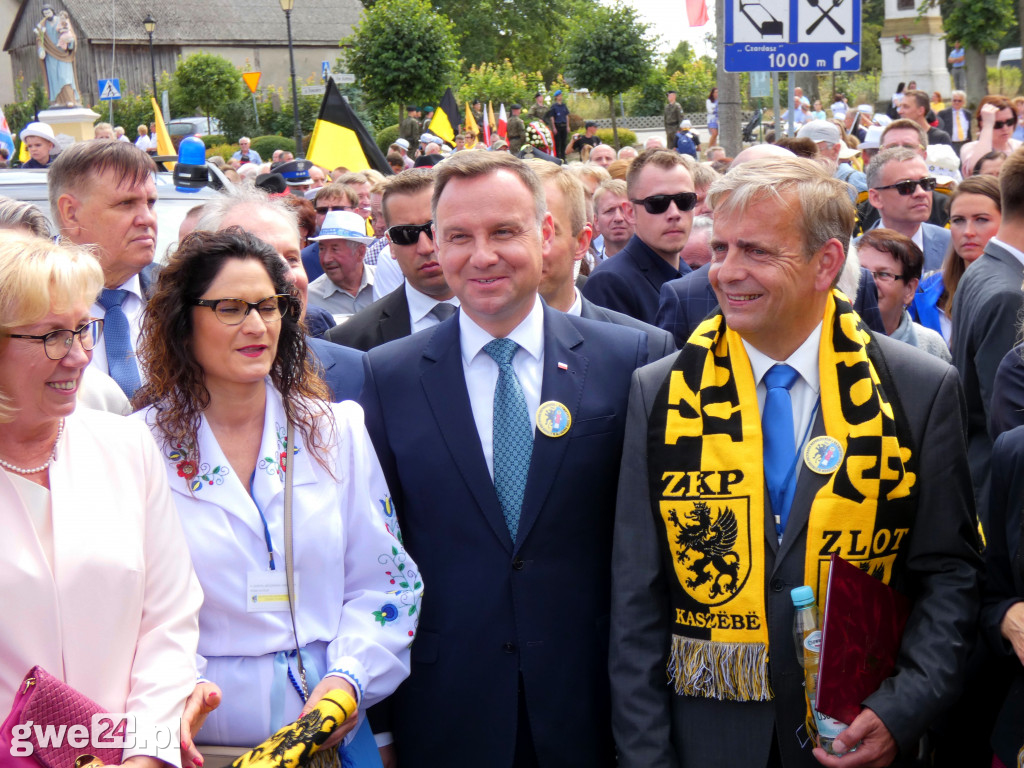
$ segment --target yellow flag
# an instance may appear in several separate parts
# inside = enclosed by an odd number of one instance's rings
[[[151,97],[151,100],[154,111],[154,120],[156,128],[157,142],[157,155],[162,156],[175,156],[177,155],[168,131],[165,124],[164,124],[161,111],[155,99]],[[165,165],[168,171],[173,171],[175,164],[174,162],[166,162]]]

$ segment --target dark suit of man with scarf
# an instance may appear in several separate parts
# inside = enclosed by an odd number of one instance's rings
[[[764,160],[744,164],[715,183],[707,197],[716,211],[710,278],[722,311],[705,320],[679,353],[635,373],[630,399],[614,535],[610,671],[613,693],[613,728],[622,768],[760,766],[857,768],[901,764],[914,758],[920,736],[959,695],[977,614],[979,560],[965,442],[963,400],[956,371],[939,360],[868,330],[841,294],[831,290],[844,261],[855,214],[843,185],[810,160]],[[895,670],[834,743],[840,758],[814,748],[807,735],[803,677],[793,646],[791,589],[807,583],[824,606],[829,556],[834,551],[909,596],[913,606]]]

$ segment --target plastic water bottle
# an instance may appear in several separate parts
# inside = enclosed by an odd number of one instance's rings
[[[804,669],[806,698],[813,716],[817,744],[829,754],[836,754],[833,750],[833,740],[847,725],[818,712],[816,706],[817,683],[822,636],[813,589],[809,586],[801,586],[791,590],[791,597],[795,607],[794,618],[794,640],[798,661]]]

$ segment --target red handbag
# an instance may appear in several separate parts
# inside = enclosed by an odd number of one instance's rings
[[[101,727],[98,734],[93,726],[93,715],[105,713],[106,709],[38,666],[34,666],[19,687],[11,710],[0,729],[0,768],[74,768],[79,757],[87,755],[106,765],[119,765],[122,761],[122,748],[101,748],[96,745],[97,740],[115,741],[116,736],[112,719],[108,730]],[[88,742],[84,747],[71,744],[80,740],[68,732],[74,726],[82,726]],[[79,728],[76,735],[80,735],[84,732]]]

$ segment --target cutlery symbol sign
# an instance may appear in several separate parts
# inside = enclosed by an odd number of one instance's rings
[[[834,0],[831,6],[827,9],[822,10],[819,0],[807,0],[810,5],[821,11],[821,16],[808,27],[805,33],[809,35],[813,33],[822,22],[826,19],[833,25],[840,34],[846,34],[845,30],[835,19],[830,16],[831,11],[841,6],[844,0]]]

